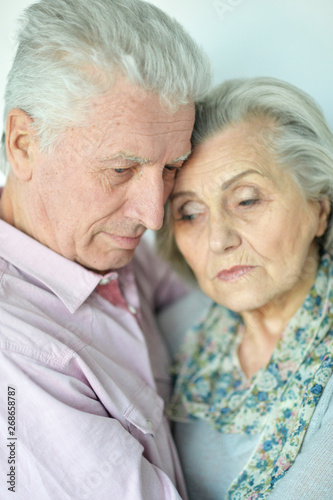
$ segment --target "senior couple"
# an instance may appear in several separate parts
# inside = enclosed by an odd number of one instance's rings
[[[2,441],[0,499],[170,500],[175,499],[330,499],[332,488],[333,341],[332,268],[333,239],[330,212],[332,196],[333,137],[312,98],[289,84],[269,78],[229,81],[209,92],[210,68],[203,54],[178,23],[152,5],[138,0],[42,0],[25,10],[15,59],[7,81],[2,154],[8,177],[0,198],[0,364]],[[156,325],[156,314],[167,306],[182,315],[182,302],[189,289],[141,240],[145,229],[160,230],[166,201],[164,225],[158,235],[159,250],[183,274],[196,282],[212,302],[198,324],[188,331],[173,366],[175,384],[170,402],[170,356]]]

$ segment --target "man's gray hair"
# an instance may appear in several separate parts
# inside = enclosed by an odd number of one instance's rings
[[[123,72],[129,80],[147,90],[158,94],[168,103],[175,107],[202,99],[210,86],[211,70],[207,58],[178,22],[151,4],[138,0],[43,0],[26,8],[21,19],[21,27],[18,37],[19,44],[14,62],[8,77],[5,97],[4,130],[9,109],[16,108],[24,110],[33,120],[33,126],[38,133],[41,149],[45,150],[52,146],[59,133],[67,127],[82,123],[89,111],[89,100],[110,89],[117,71]],[[3,171],[8,169],[5,147],[5,131],[2,137],[2,153]]]
[[[259,138],[269,154],[281,167],[289,170],[306,199],[319,200],[328,196],[332,207],[333,195],[333,136],[325,121],[323,114],[311,97],[293,85],[277,79],[267,78],[236,79],[227,81],[213,89],[196,107],[196,120],[192,137],[192,146],[196,146],[227,128],[246,121],[260,121],[269,122],[272,126],[261,129]],[[173,263],[181,273],[189,276],[189,270],[177,247],[173,236],[172,221],[168,206],[165,212],[165,223],[158,236],[158,246],[162,255]],[[319,243],[331,254],[333,254],[333,229],[331,213],[327,230]]]

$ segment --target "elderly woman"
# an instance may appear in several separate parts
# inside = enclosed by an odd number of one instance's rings
[[[184,469],[191,500],[250,499],[308,500],[333,498],[333,339],[333,264],[333,230],[330,214],[333,186],[333,139],[321,113],[309,96],[291,85],[271,78],[229,81],[218,87],[198,106],[193,141],[193,155],[179,173],[167,210],[166,224],[159,238],[159,246],[167,257],[185,272],[190,270],[203,291],[214,301],[205,318],[188,333],[178,359],[175,390],[169,414],[175,422],[175,437]]]

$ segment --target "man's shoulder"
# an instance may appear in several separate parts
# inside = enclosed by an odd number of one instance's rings
[[[59,362],[59,360],[67,358],[76,353],[84,344],[73,331],[75,327],[70,313],[56,295],[41,283],[35,282],[14,266],[0,257],[0,349],[4,352],[30,357],[43,363]]]

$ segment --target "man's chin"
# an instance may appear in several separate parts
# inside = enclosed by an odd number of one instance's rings
[[[106,274],[113,270],[119,269],[125,266],[130,263],[133,258],[135,250],[114,250],[107,255],[104,254],[100,256],[100,258],[95,257],[91,259],[77,259],[76,262],[84,267],[89,270],[102,275]]]

